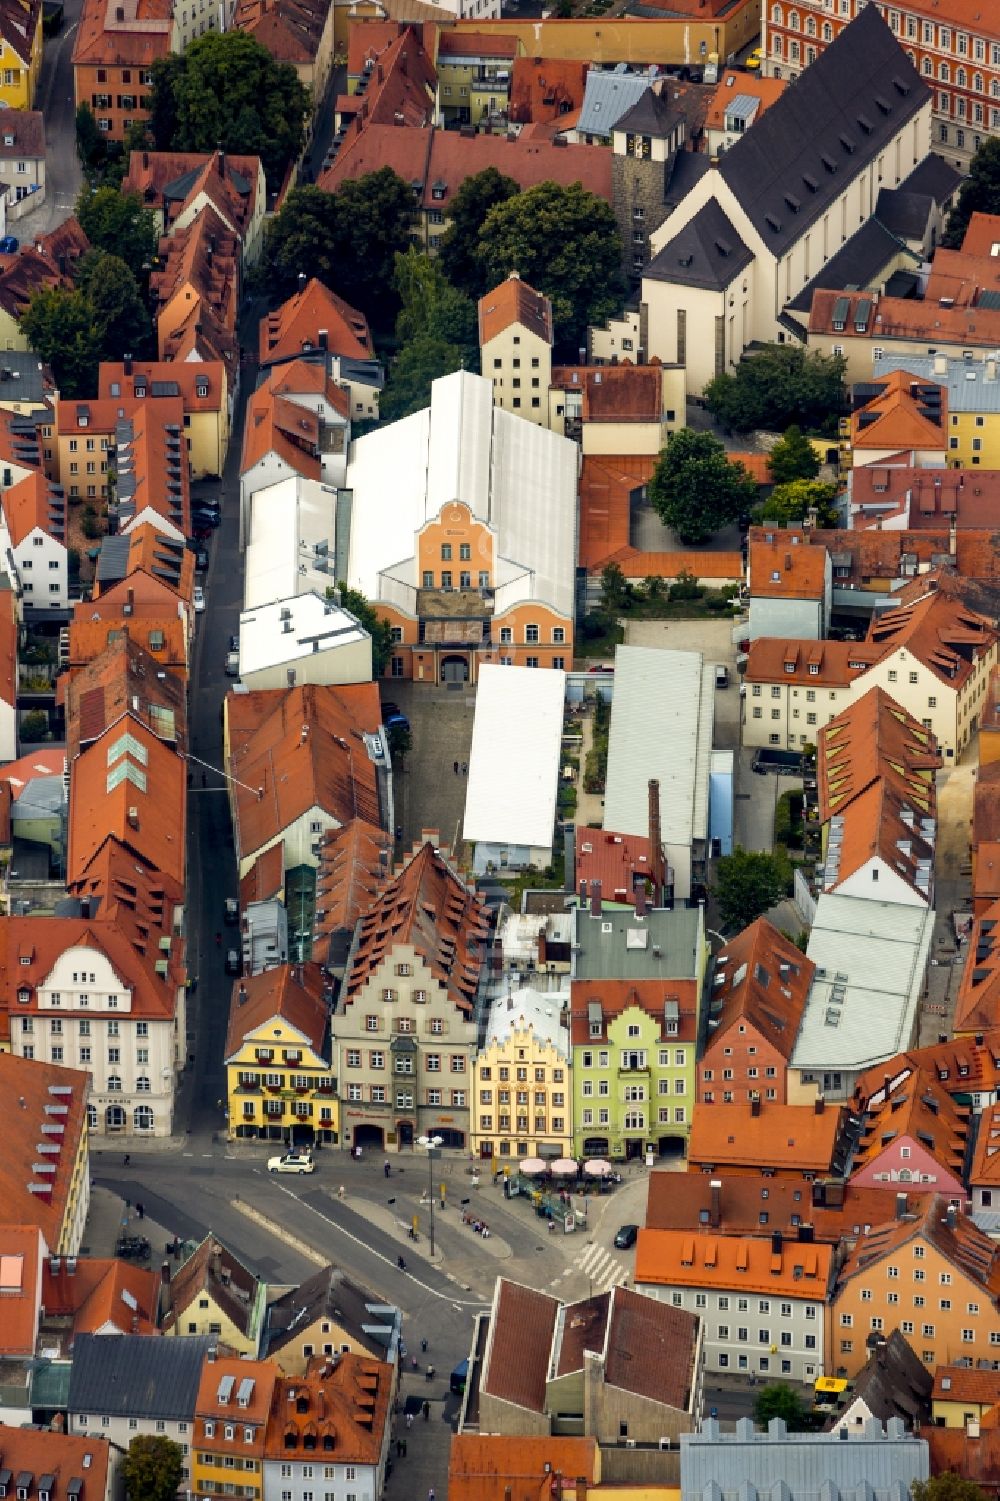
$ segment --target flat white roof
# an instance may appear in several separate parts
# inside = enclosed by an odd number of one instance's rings
[[[700,652],[619,646],[616,653],[603,828],[617,833],[648,836],[648,782],[652,777],[659,780],[663,844],[684,846],[706,836],[714,717],[714,665],[705,663]]]
[[[318,482],[297,476],[283,480],[254,492],[250,501],[250,517],[245,555],[244,606],[248,610],[310,591],[323,591],[327,585],[336,583],[333,574],[335,551],[335,493]],[[316,544],[327,543],[330,573],[325,573],[314,566]]]
[[[276,601],[240,613],[240,673],[250,673],[326,651],[368,640],[368,634],[352,614],[315,592]]]
[[[791,1060],[791,1067],[851,1072],[863,1070],[905,1049],[911,1043],[934,928],[935,912],[921,905],[881,902],[833,893],[820,895],[806,953],[817,966]]]
[[[556,807],[565,693],[565,673],[558,670],[484,664],[479,673],[463,831],[465,840],[546,849],[552,844]]]

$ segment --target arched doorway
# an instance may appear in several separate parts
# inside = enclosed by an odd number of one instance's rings
[[[357,1148],[376,1148],[380,1150],[384,1149],[384,1129],[380,1126],[373,1124],[364,1124],[353,1128],[353,1145]]]
[[[141,1104],[135,1107],[133,1114],[134,1129],[138,1132],[152,1132],[154,1128],[154,1113],[151,1105]]]
[[[123,1106],[115,1104],[107,1107],[105,1115],[105,1130],[110,1131],[121,1131],[125,1129],[126,1123],[126,1114]]]
[[[463,683],[469,681],[469,669],[468,658],[461,656],[452,655],[442,658],[441,665],[441,682],[446,683]]]

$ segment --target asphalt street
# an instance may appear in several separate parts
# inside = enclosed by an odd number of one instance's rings
[[[46,233],[63,222],[72,212],[84,178],[76,151],[74,87],[72,56],[82,0],[64,0],[64,21],[58,36],[45,39],[36,105],[44,114],[46,143],[46,201],[11,225],[11,231],[25,243]]]

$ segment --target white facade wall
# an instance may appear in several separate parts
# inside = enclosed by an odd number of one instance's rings
[[[634,1290],[697,1315],[702,1320],[706,1373],[755,1373],[762,1381],[785,1380],[812,1383],[823,1371],[826,1308],[821,1298],[807,1300],[774,1295],[767,1297],[737,1290],[722,1292],[637,1283]]]
[[[263,1467],[263,1501],[313,1501],[318,1491],[322,1491],[323,1501],[377,1501],[381,1493],[381,1476],[384,1471],[384,1458],[381,1466],[316,1463],[325,1456],[317,1449],[312,1462],[306,1463],[289,1459],[281,1461],[265,1460]]]

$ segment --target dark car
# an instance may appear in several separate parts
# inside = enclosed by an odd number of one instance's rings
[[[194,549],[196,571],[203,572],[207,570],[209,566],[209,554],[207,549],[203,546],[199,546]]]
[[[221,518],[217,511],[207,510],[199,507],[192,509],[191,516],[193,529],[196,537],[205,529],[211,531],[219,526]]]
[[[241,963],[239,951],[234,949],[229,949],[226,954],[225,969],[226,973],[230,975],[237,976],[241,973]]]
[[[408,718],[400,712],[396,712],[388,715],[384,715],[383,720],[384,725],[387,730],[398,729],[409,731],[410,725]]]
[[[230,897],[225,899],[224,908],[224,920],[227,925],[234,926],[239,924],[240,916],[239,902],[237,898]]]
[[[0,239],[0,253],[5,254],[12,254],[17,252],[19,247],[19,242],[16,236],[6,235]]]
[[[401,713],[398,703],[390,701],[383,701],[381,707],[384,722],[390,716]]]
[[[614,1246],[618,1249],[628,1249],[635,1245],[639,1227],[635,1224],[626,1224],[620,1227],[614,1239]]]
[[[230,634],[228,640],[227,651],[234,652],[239,652],[240,643],[238,634]]]
[[[116,1256],[127,1259],[149,1260],[151,1253],[150,1242],[145,1237],[135,1236],[123,1236],[117,1241],[115,1251]]]

